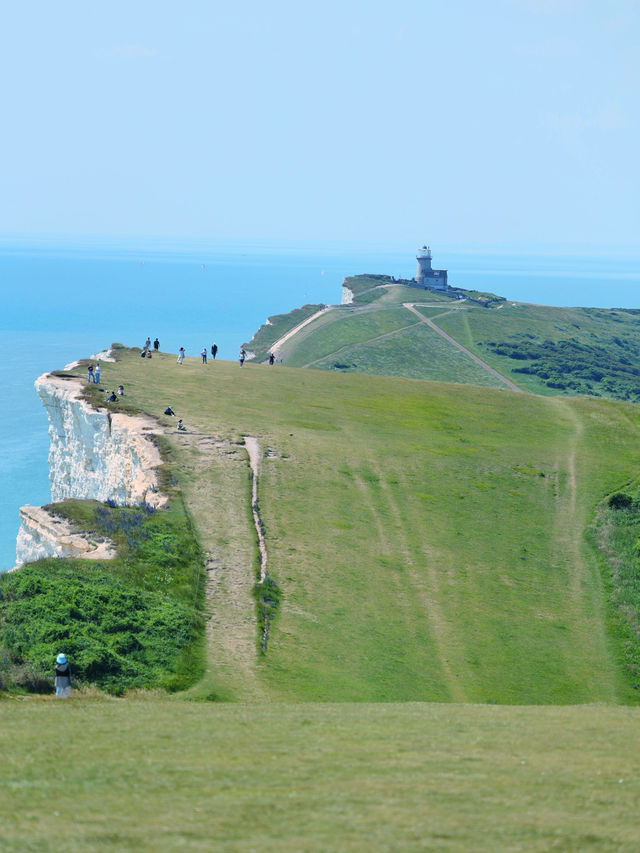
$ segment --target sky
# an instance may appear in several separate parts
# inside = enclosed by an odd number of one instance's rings
[[[325,0],[321,2],[181,0],[44,3],[5,4],[0,32],[0,74],[4,82],[0,142],[0,235],[93,236],[127,240],[147,236],[208,240],[244,239],[422,244],[637,247],[639,224],[640,3],[636,0],[393,0]]]

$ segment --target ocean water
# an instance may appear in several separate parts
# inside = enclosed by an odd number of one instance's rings
[[[20,504],[40,504],[49,500],[47,419],[32,386],[36,376],[104,348],[114,341],[141,346],[147,336],[160,338],[162,350],[176,351],[182,345],[190,356],[217,341],[222,359],[236,359],[239,348],[269,315],[285,312],[305,303],[339,303],[342,279],[347,275],[370,272],[411,278],[415,270],[414,247],[315,246],[251,243],[153,245],[58,245],[0,240],[0,346],[4,357],[0,359],[0,485],[0,571],[13,566]],[[458,249],[435,252],[434,267],[448,268],[450,284],[473,289],[489,290],[516,300],[555,305],[589,305],[603,307],[640,307],[640,256],[613,257],[516,252],[462,251]]]

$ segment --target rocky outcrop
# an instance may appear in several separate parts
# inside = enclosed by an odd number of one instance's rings
[[[44,507],[26,505],[20,508],[20,519],[21,523],[17,538],[16,550],[17,556],[17,565],[47,557],[68,557],[90,559],[109,559],[115,555],[115,549],[112,543],[106,539],[98,542],[90,540],[82,533],[77,532],[67,520],[49,513]]]
[[[35,386],[48,415],[50,444],[49,469],[52,502],[73,498],[112,501],[118,505],[149,504],[157,508],[166,505],[167,497],[158,489],[158,469],[162,462],[160,454],[151,437],[160,430],[151,418],[109,412],[106,408],[94,409],[82,396],[83,382],[76,378],[46,374],[36,379]],[[41,508],[26,506],[21,508],[21,525],[17,539],[17,565],[45,556],[90,556],[95,546]],[[95,559],[104,558],[104,553],[95,551]]]

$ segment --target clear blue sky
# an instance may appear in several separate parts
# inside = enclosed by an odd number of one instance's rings
[[[152,235],[210,239],[243,238],[430,242],[434,244],[636,244],[639,231],[640,4],[635,0],[487,0],[291,2],[174,1],[36,2],[5,4],[0,35],[0,73],[3,79],[0,206],[0,233],[125,236]]]

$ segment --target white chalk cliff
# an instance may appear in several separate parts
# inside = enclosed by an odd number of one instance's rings
[[[50,444],[49,467],[52,503],[69,498],[111,500],[120,505],[133,505],[145,502],[156,507],[166,505],[167,497],[159,491],[157,471],[162,462],[160,453],[150,437],[159,431],[157,425],[149,418],[113,413],[105,409],[93,409],[81,396],[82,380],[46,374],[36,379],[35,386],[48,415]],[[21,528],[17,538],[16,565],[46,556],[72,556],[89,557],[96,547],[67,526],[63,528],[42,508],[21,507]],[[70,551],[69,536],[75,543]],[[94,558],[103,558],[106,554],[101,553]],[[87,542],[85,551],[80,540]]]

